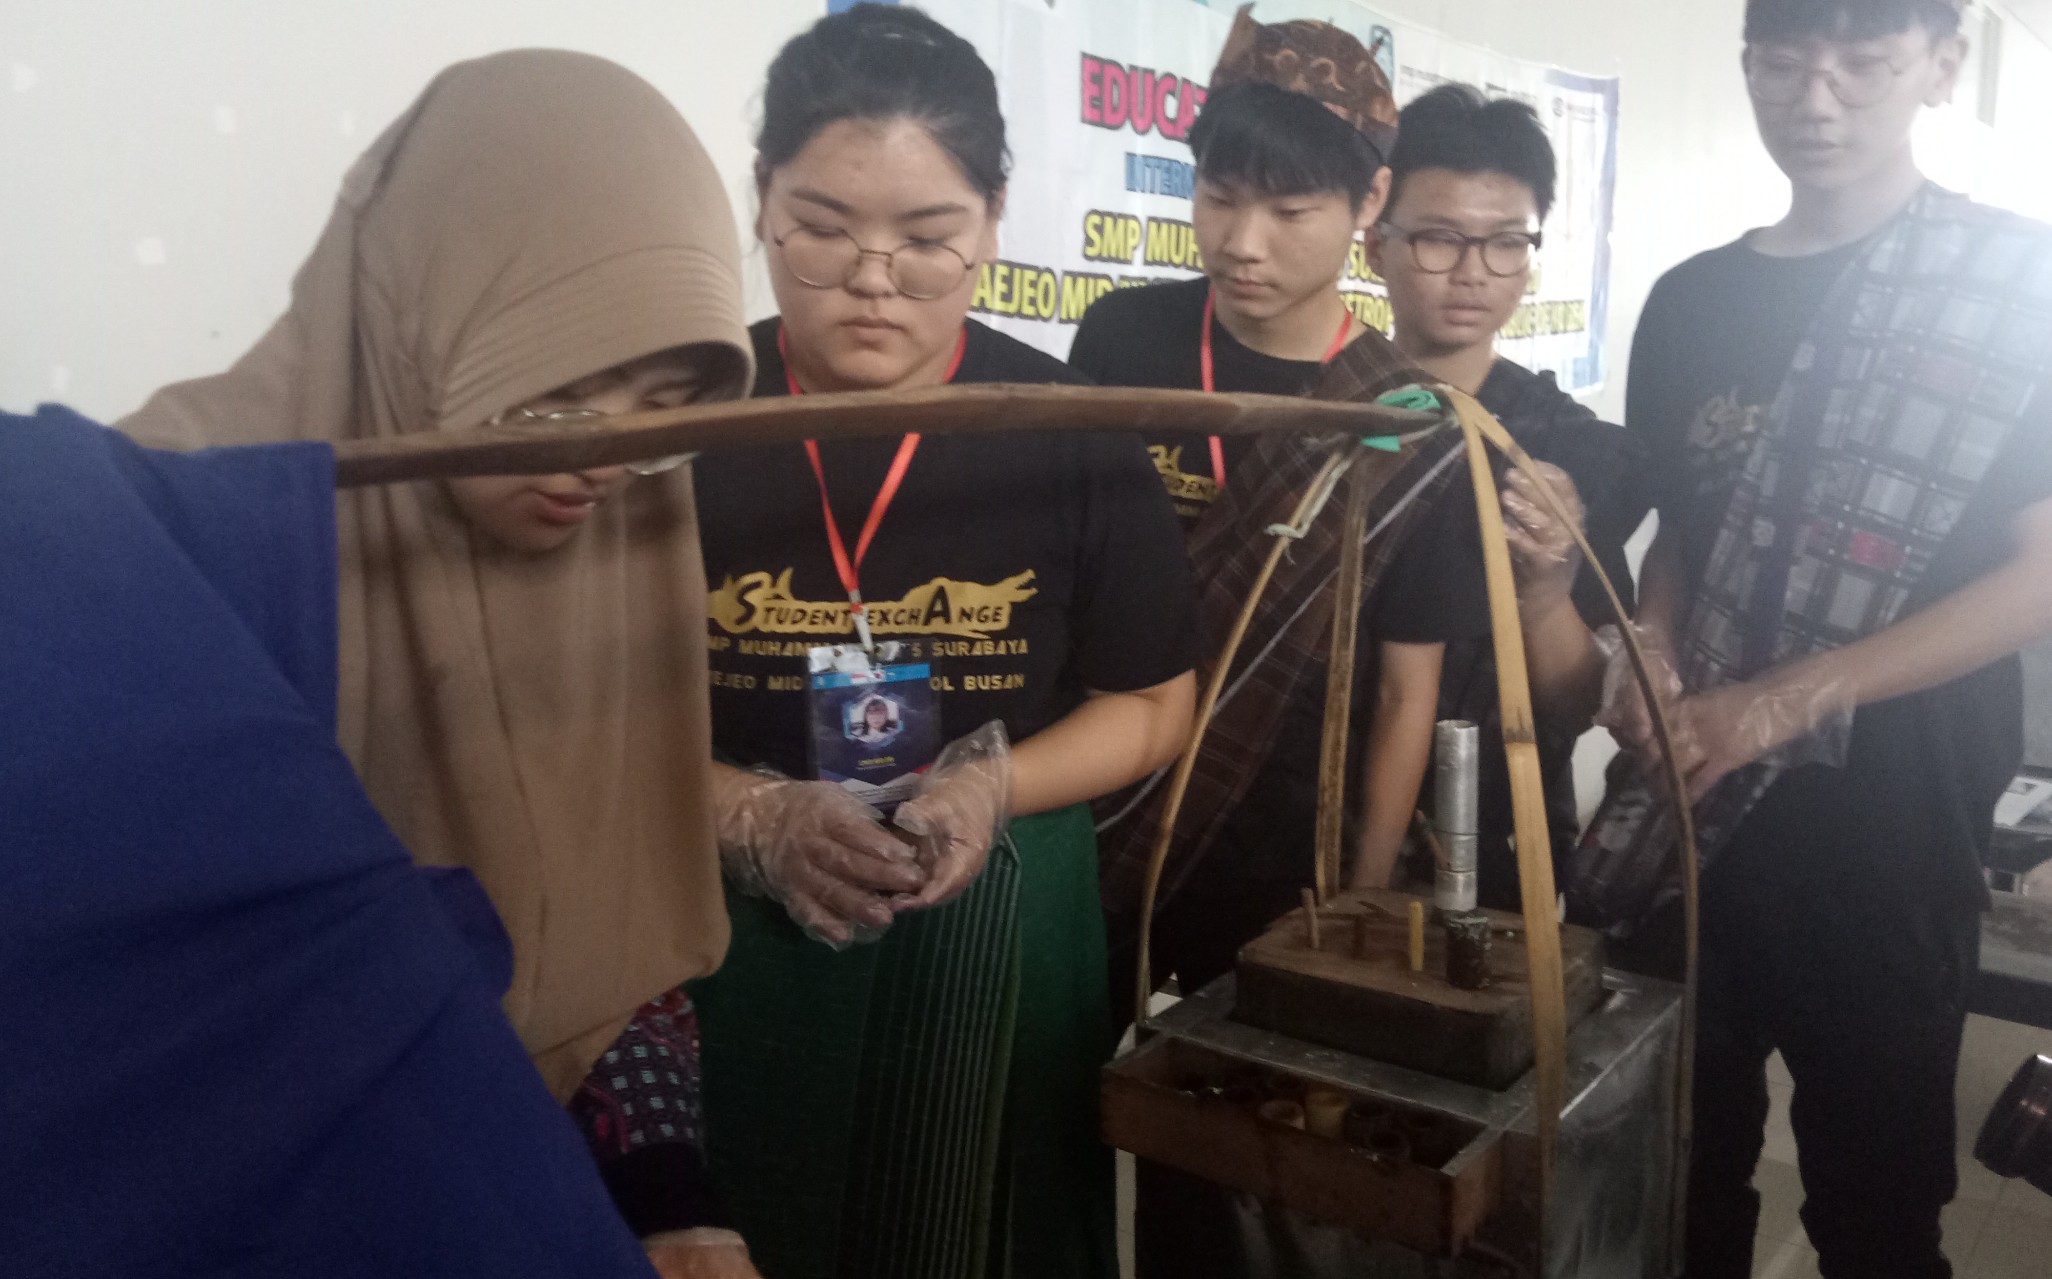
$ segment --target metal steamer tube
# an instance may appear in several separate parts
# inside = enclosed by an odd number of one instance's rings
[[[1441,721],[1435,728],[1435,828],[1445,861],[1437,867],[1434,906],[1445,914],[1461,914],[1475,911],[1478,897],[1478,877],[1480,729],[1467,721]]]

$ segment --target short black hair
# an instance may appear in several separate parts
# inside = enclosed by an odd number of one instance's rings
[[[1542,223],[1550,211],[1556,192],[1557,166],[1552,146],[1534,109],[1514,98],[1488,98],[1470,85],[1449,82],[1414,99],[1401,113],[1397,141],[1391,161],[1392,177],[1390,204],[1394,206],[1406,177],[1423,169],[1446,169],[1465,174],[1499,173],[1515,179],[1530,188]]]
[[[994,74],[969,42],[917,8],[866,2],[825,18],[786,44],[770,65],[764,95],[764,118],[757,140],[759,178],[795,157],[822,129],[841,120],[911,119],[923,125],[987,202],[1005,188],[1011,162]]]
[[[1747,0],[1743,33],[1747,43],[1764,42],[1783,43],[1815,38],[1861,40],[1895,35],[1918,26],[1941,38],[1959,33],[1961,22],[1960,8],[1949,0]]]
[[[1242,81],[1219,88],[1208,96],[1188,138],[1201,179],[1240,182],[1271,196],[1303,195],[1345,190],[1356,209],[1366,199],[1385,160],[1368,138],[1315,99],[1262,81]]]

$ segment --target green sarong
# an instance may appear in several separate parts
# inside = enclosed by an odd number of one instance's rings
[[[1116,1277],[1112,1156],[1098,1136],[1098,1071],[1112,1051],[1095,841],[1087,808],[1080,806],[1014,821],[972,890],[942,909],[901,915],[881,942],[839,953],[805,938],[776,903],[728,892],[735,937],[723,969],[691,988],[701,1025],[707,1142],[714,1184],[766,1279],[1108,1279]]]

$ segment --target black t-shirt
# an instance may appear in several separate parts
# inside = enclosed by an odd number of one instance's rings
[[[1939,687],[1859,708],[1845,767],[1802,766],[1781,777],[1745,822],[1705,891],[1743,895],[1741,910],[1813,912],[1817,900],[1832,900],[1834,920],[1870,939],[1885,933],[1936,946],[1940,933],[1925,937],[1932,905],[1971,910],[1986,900],[1978,861],[1990,838],[1993,805],[2020,763],[2022,694],[2018,661],[2011,656]],[[1855,260],[1859,245],[1797,260],[1767,257],[1741,241],[1698,256],[1669,272],[1654,288],[1634,340],[1626,425],[1650,445],[1661,519],[1679,532],[1684,572],[1681,599],[1693,597],[1755,432],[1786,377],[1796,349],[1837,277]],[[2052,425],[2041,407],[2018,430],[1919,585],[1911,610],[1956,591],[2003,562],[2011,550],[2010,520],[2023,508],[2052,495]]]
[[[1202,389],[1200,350],[1204,306],[1210,282],[1203,277],[1116,290],[1103,296],[1084,314],[1069,355],[1069,364],[1098,385]],[[1289,395],[1302,395],[1313,389],[1323,367],[1320,361],[1282,359],[1256,351],[1235,339],[1215,317],[1212,324],[1215,387],[1219,391]],[[1169,432],[1145,437],[1145,444],[1186,528],[1193,527],[1217,496],[1218,485],[1207,435]],[[1251,437],[1221,438],[1228,477],[1252,444]]]
[[[1803,258],[1777,258],[1755,252],[1743,239],[1686,261],[1663,276],[1649,298],[1634,338],[1625,421],[1655,452],[1653,501],[1678,531],[1686,581],[1698,581],[1765,414],[1788,374],[1793,356],[1831,286],[1864,248],[1862,242]]]
[[[1451,643],[1488,636],[1490,624],[1472,493],[1457,477],[1434,508],[1421,514],[1401,550],[1363,602],[1353,688],[1350,787],[1356,787],[1361,752],[1378,694],[1382,642]],[[1208,858],[1215,873],[1308,881],[1324,714],[1326,665],[1315,663],[1283,715],[1276,746]],[[1103,384],[1200,389],[1199,347],[1208,282],[1202,278],[1115,291],[1100,298],[1085,315],[1069,358],[1078,369]],[[1282,360],[1244,346],[1213,320],[1214,388],[1223,392],[1301,395],[1312,389],[1324,368],[1320,361]],[[1148,441],[1171,492],[1195,492],[1169,471],[1211,477],[1207,437],[1188,434],[1153,437]],[[1217,493],[1210,487],[1196,501],[1178,500],[1187,523],[1194,523]],[[1228,476],[1251,441],[1226,441]]]
[[[1142,448],[1132,435],[1021,432],[924,438],[863,562],[859,575],[877,639],[909,642],[906,660],[931,663],[946,741],[996,718],[1018,742],[1063,717],[1091,690],[1118,692],[1152,687],[1192,669],[1195,658],[1195,592],[1176,523]],[[795,444],[711,453],[696,463],[696,491],[708,587],[715,747],[730,758],[802,775],[807,767],[806,648],[853,641],[843,589],[826,540],[818,485],[803,448]],[[894,438],[821,442],[822,467],[849,552],[900,442]],[[1083,379],[1052,358],[971,320],[957,382],[1077,383]],[[788,393],[773,319],[752,326],[760,397]]]

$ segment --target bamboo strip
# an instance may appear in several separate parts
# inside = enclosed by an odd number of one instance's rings
[[[1293,541],[1278,534],[1214,664],[1196,709],[1191,737],[1177,763],[1164,804],[1143,887],[1139,920],[1135,1012],[1136,1022],[1145,1023],[1153,988],[1151,969],[1151,939],[1152,919],[1165,864],[1209,721],[1254,614],[1279,563]],[[1328,458],[1297,503],[1289,522],[1299,527],[1328,491],[1330,482],[1348,450],[1342,446]]]
[[[1537,469],[1535,461],[1497,421],[1470,398],[1451,392],[1458,408],[1463,399],[1473,406],[1471,417],[1483,436],[1532,481],[1549,513],[1571,531],[1585,561],[1603,587],[1637,683],[1648,708],[1678,824],[1678,867],[1683,887],[1685,948],[1684,1003],[1680,1040],[1676,1101],[1677,1166],[1686,1171],[1692,1146],[1693,1053],[1695,1044],[1700,934],[1699,861],[1692,809],[1687,800],[1687,787],[1674,750],[1668,708],[1631,625],[1629,613],[1575,518]],[[1678,1177],[1673,1217],[1675,1239],[1684,1238],[1687,1178]]]
[[[1358,643],[1358,625],[1363,596],[1363,570],[1372,476],[1365,468],[1356,466],[1350,477],[1329,650],[1327,688],[1323,711],[1316,833],[1315,888],[1321,904],[1339,890],[1345,825],[1349,736]]]
[[[1561,1116],[1566,1104],[1566,1019],[1562,952],[1544,788],[1513,574],[1495,480],[1476,415],[1483,412],[1471,398],[1456,395],[1454,402],[1463,433],[1477,507],[1499,685],[1499,705],[1509,774],[1524,920],[1535,1047],[1535,1125],[1539,1158],[1539,1219],[1543,1257],[1548,1213],[1555,1197],[1555,1164]]]

